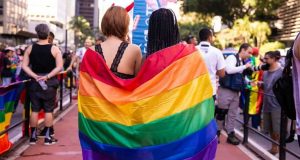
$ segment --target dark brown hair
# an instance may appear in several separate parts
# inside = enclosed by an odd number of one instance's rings
[[[278,51],[268,51],[270,52],[266,52],[265,55],[267,55],[271,58],[274,58],[277,62],[281,57],[280,52]]]
[[[117,6],[113,6],[108,9],[103,17],[101,24],[101,29],[103,34],[108,37],[109,36],[115,36],[123,40],[124,42],[126,39],[126,37],[129,30],[129,26],[130,18],[127,12],[124,8]]]

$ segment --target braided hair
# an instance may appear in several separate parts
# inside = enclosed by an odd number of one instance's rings
[[[153,53],[160,50],[179,43],[180,42],[180,38],[178,26],[176,17],[173,11],[169,9],[162,8],[153,12],[149,20],[148,38],[147,47],[147,52],[146,57],[147,57]]]

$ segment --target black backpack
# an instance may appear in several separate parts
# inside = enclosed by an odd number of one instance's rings
[[[292,71],[293,51],[293,44],[290,49],[287,52],[287,54],[285,60],[285,66],[283,70],[282,76],[276,81],[273,87],[273,91],[280,105],[286,114],[288,118],[289,118],[292,120],[296,120],[296,115],[294,99],[293,92],[293,84]],[[298,35],[297,38],[299,35],[298,33]]]

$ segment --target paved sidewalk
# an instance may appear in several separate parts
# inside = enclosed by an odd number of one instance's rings
[[[29,146],[24,152],[22,152],[17,159],[18,160],[81,160],[81,150],[79,142],[78,134],[77,115],[78,111],[77,110],[77,106],[78,105],[74,104],[68,113],[61,118],[55,125],[55,136],[58,140],[57,144],[50,146],[43,146],[43,139],[39,140],[38,144]],[[234,160],[248,160],[252,159],[239,149],[239,147],[230,145],[226,143],[226,139],[223,135],[221,139],[221,144],[219,144],[217,151],[217,156],[216,160],[229,160],[227,159]]]

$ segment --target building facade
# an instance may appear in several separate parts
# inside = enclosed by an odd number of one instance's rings
[[[275,38],[287,44],[287,46],[290,46],[291,42],[295,39],[296,35],[300,32],[300,1],[298,0],[286,0],[283,4],[279,9],[278,12],[279,22],[278,36]]]
[[[35,32],[35,27],[37,24],[44,23],[48,25],[52,33],[53,32],[55,36],[55,43],[59,44],[60,46],[64,46],[66,41],[67,41],[69,47],[70,47],[75,44],[74,43],[74,32],[68,30],[69,26],[68,25],[69,22],[75,14],[75,0],[27,0],[28,2],[28,19],[29,23],[28,28],[30,32]],[[66,30],[68,34],[66,38]]]
[[[27,12],[27,6],[28,8],[27,0],[0,0],[0,43],[4,43],[10,45],[14,45],[18,44],[23,43],[26,38],[29,38],[34,36],[34,34],[27,32],[28,25]]]
[[[91,29],[93,29],[95,31],[99,29],[99,1],[97,0],[76,0],[76,16],[82,16],[90,23]]]

